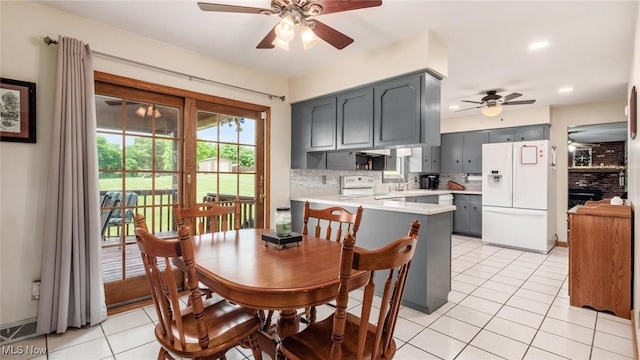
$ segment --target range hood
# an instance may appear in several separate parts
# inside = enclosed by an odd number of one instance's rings
[[[365,149],[363,150],[358,150],[357,153],[366,154],[364,155],[386,156],[390,156],[391,154],[391,149]],[[395,149],[395,155],[399,157],[407,156],[411,156],[411,148],[397,148],[399,149]]]

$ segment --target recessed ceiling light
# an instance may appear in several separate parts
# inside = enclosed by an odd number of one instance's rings
[[[550,44],[546,41],[538,41],[540,42],[536,42],[529,45],[529,49],[532,50],[536,50],[544,48],[548,46]]]
[[[566,93],[574,91],[572,87],[564,87],[557,90],[559,91],[557,92],[562,93]]]
[[[453,105],[448,108],[451,110],[455,110],[459,109],[459,106],[457,105]]]

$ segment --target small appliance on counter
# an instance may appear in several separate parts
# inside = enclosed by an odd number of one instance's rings
[[[420,189],[422,189],[437,190],[439,185],[439,174],[428,174],[424,175],[421,175],[420,180]]]

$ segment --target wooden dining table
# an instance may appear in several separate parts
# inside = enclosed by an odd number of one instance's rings
[[[194,236],[195,269],[201,282],[228,301],[249,308],[260,310],[279,310],[280,314],[274,331],[270,329],[270,318],[262,329],[263,337],[261,343],[263,350],[274,358],[275,346],[280,338],[299,332],[298,309],[324,304],[336,298],[338,289],[341,246],[339,242],[304,235],[299,243],[288,244],[282,249],[275,245],[262,240],[262,234],[275,232],[268,229],[243,229]],[[349,285],[352,290],[363,286],[368,279],[368,272],[354,273]]]

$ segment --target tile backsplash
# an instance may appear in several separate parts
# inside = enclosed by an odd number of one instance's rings
[[[290,172],[290,196],[296,196],[301,197],[315,195],[336,195],[340,193],[340,177],[348,175],[351,176],[355,175],[370,176],[374,178],[376,183],[382,182],[382,171],[358,171],[344,170],[346,171],[332,170],[292,169]]]
[[[358,171],[347,170],[343,171],[335,170],[291,169],[290,172],[290,196],[295,197],[300,197],[318,195],[336,195],[340,193],[340,177],[348,175],[350,176],[355,175],[370,176],[374,178],[376,183],[382,183],[382,171],[368,171],[364,170]],[[439,190],[448,190],[447,182],[451,180],[455,181],[465,186],[466,190],[475,191],[482,191],[482,186],[481,177],[477,176],[469,176],[463,173],[449,173],[445,174],[440,174],[440,179]],[[419,178],[422,173],[408,173],[408,181],[411,188],[419,188],[419,184],[413,181]]]

